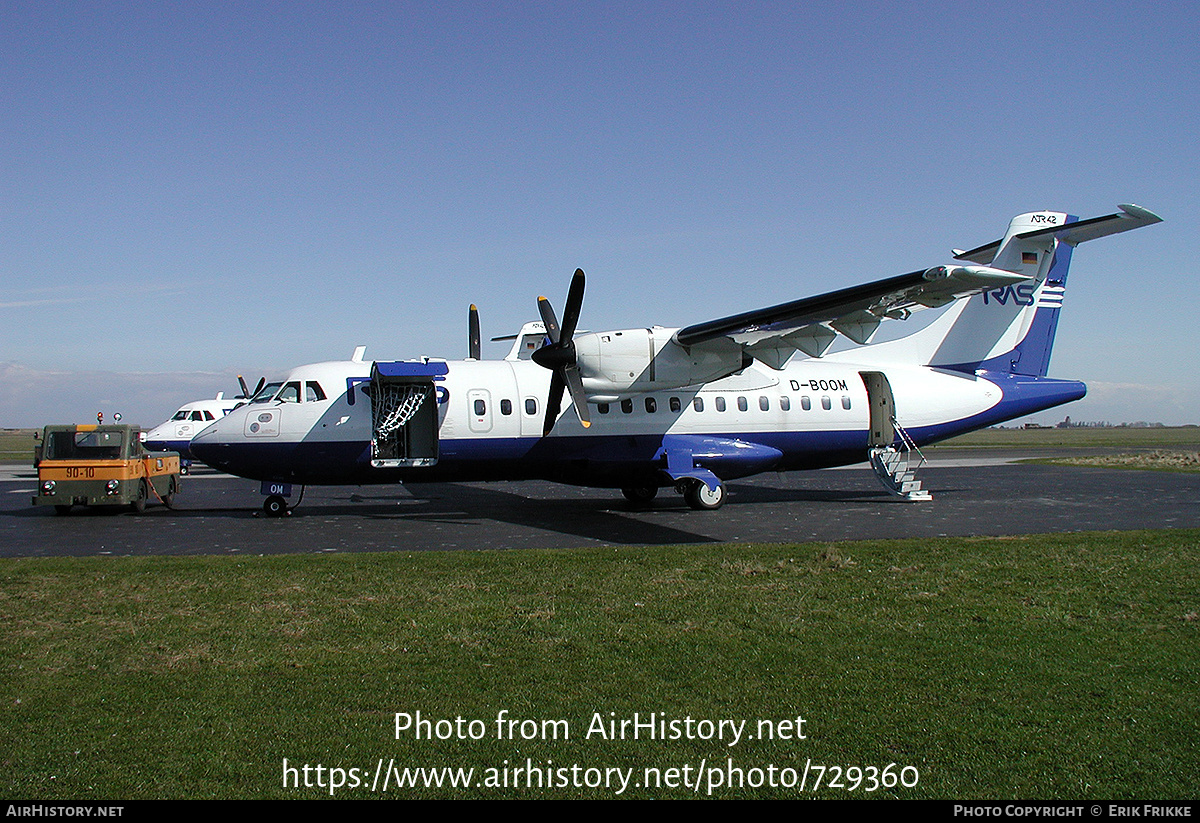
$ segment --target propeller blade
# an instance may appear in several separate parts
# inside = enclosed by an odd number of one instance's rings
[[[585,275],[581,268],[575,270],[569,289],[566,303],[564,307],[564,314],[560,337],[568,341],[573,337],[581,311],[585,282]]]
[[[475,360],[481,360],[481,338],[479,314],[475,304],[471,304],[469,308],[469,348],[468,357]]]
[[[242,392],[242,396],[247,399],[249,399],[250,395],[245,381],[242,375],[239,374],[237,377]]]
[[[560,370],[555,369],[553,373],[548,397],[542,437],[548,436],[555,425],[561,409],[561,403],[564,387],[564,383]]]
[[[566,383],[571,395],[573,403],[581,424],[585,429],[591,426],[589,409],[579,369],[572,366],[563,370],[566,378]]]
[[[254,390],[253,396],[257,395],[263,388],[266,384],[266,377],[261,377],[256,386]]]
[[[538,296],[538,308],[546,329],[546,332],[552,344],[558,344],[561,338],[559,325],[554,311],[547,298],[543,296]]]

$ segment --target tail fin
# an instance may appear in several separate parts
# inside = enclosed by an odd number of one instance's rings
[[[988,290],[961,302],[935,325],[949,326],[928,365],[971,372],[979,369],[1039,377],[1046,376],[1063,299],[1072,251],[1078,243],[1160,222],[1161,218],[1134,205],[1121,205],[1119,213],[1082,221],[1065,213],[1042,211],[1015,216],[1003,239],[968,251],[954,250],[955,258],[1030,276],[1029,282]]]

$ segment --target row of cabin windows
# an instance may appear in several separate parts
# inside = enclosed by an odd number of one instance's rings
[[[658,399],[652,396],[648,396],[643,399],[646,413],[656,413],[658,409]],[[717,412],[724,412],[728,409],[726,397],[718,396],[713,399],[713,406]],[[672,413],[680,413],[682,406],[680,398],[673,396],[668,398],[668,407]],[[736,401],[737,409],[742,412],[749,411],[749,399],[744,396],[737,396]],[[770,411],[770,398],[764,395],[758,397],[758,407],[762,412]],[[627,398],[620,402],[621,411],[626,414],[633,413],[634,401]],[[779,398],[779,406],[782,411],[791,411],[791,398],[785,394]],[[694,410],[702,413],[705,409],[705,399],[697,395],[692,402]],[[808,396],[800,396],[800,406],[805,411],[812,410],[812,399]],[[822,396],[819,401],[824,410],[832,410],[832,400],[830,396]],[[850,396],[841,396],[841,405],[843,409],[850,410],[852,406]],[[599,414],[609,414],[610,404],[602,403],[597,406]]]
[[[525,398],[524,403],[525,415],[533,416],[538,413],[538,406],[536,398]],[[476,416],[484,416],[486,413],[486,403],[482,398],[478,398],[473,401],[473,411]],[[501,399],[499,405],[501,415],[508,416],[513,413],[513,404],[511,400],[507,399]]]
[[[525,414],[532,416],[538,413],[536,398],[525,398],[524,403]],[[644,406],[647,413],[656,413],[658,409],[658,399],[648,395],[644,400]],[[484,416],[486,412],[486,402],[481,398],[476,398],[473,402],[473,411],[476,416]],[[513,414],[513,402],[508,399],[500,399],[500,414],[507,416]],[[673,413],[679,413],[682,409],[682,402],[679,397],[671,396],[668,400],[668,408]],[[718,395],[713,401],[716,412],[724,412],[728,409],[726,398]],[[744,412],[749,411],[749,400],[744,396],[738,396],[735,401],[739,411]],[[633,413],[634,401],[628,398],[620,402],[621,411],[626,414]],[[779,406],[782,411],[791,411],[791,398],[785,394],[779,398]],[[770,410],[770,397],[763,395],[758,398],[758,408],[765,412]],[[692,402],[695,412],[703,412],[705,408],[704,398],[696,396]],[[812,410],[812,399],[808,396],[800,396],[800,406],[803,411]],[[832,400],[830,396],[822,396],[819,401],[824,410],[832,410]],[[841,396],[841,407],[849,411],[852,407],[850,396]],[[609,414],[611,404],[601,403],[596,406],[600,414]]]

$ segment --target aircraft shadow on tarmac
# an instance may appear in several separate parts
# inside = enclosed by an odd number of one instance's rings
[[[764,507],[793,504],[890,504],[893,499],[885,491],[849,482],[839,483],[837,488],[787,488],[759,483],[731,483],[729,503],[717,512],[697,512],[689,508],[681,496],[666,488],[648,507],[629,503],[615,490],[580,489],[534,482],[507,484],[419,484],[397,489],[378,487],[308,489],[306,497],[283,522],[344,521],[359,519],[379,525],[410,523],[424,530],[442,527],[512,529],[510,539],[498,538],[501,542],[520,542],[520,535],[531,530],[569,535],[599,542],[628,545],[707,543],[724,541],[708,533],[736,518],[757,518]],[[178,518],[181,522],[199,518],[258,518],[260,510],[222,506],[209,507],[198,501],[174,510],[150,509],[144,516]],[[264,527],[274,522],[262,517]]]

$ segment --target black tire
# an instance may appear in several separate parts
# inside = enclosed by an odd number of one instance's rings
[[[287,504],[284,497],[277,495],[272,495],[265,500],[263,506],[264,513],[269,517],[280,517],[287,513]]]
[[[650,486],[640,486],[623,488],[622,493],[625,498],[631,502],[638,505],[647,505],[657,496],[658,488]]]
[[[723,483],[718,483],[716,490],[709,490],[706,484],[701,481],[693,481],[684,492],[685,499],[690,507],[697,510],[714,510],[719,508],[724,504],[726,497],[726,490]]]
[[[134,512],[140,514],[144,512],[146,508],[149,495],[146,483],[148,482],[144,480],[139,483],[138,490],[138,497],[133,501],[132,506]]]

